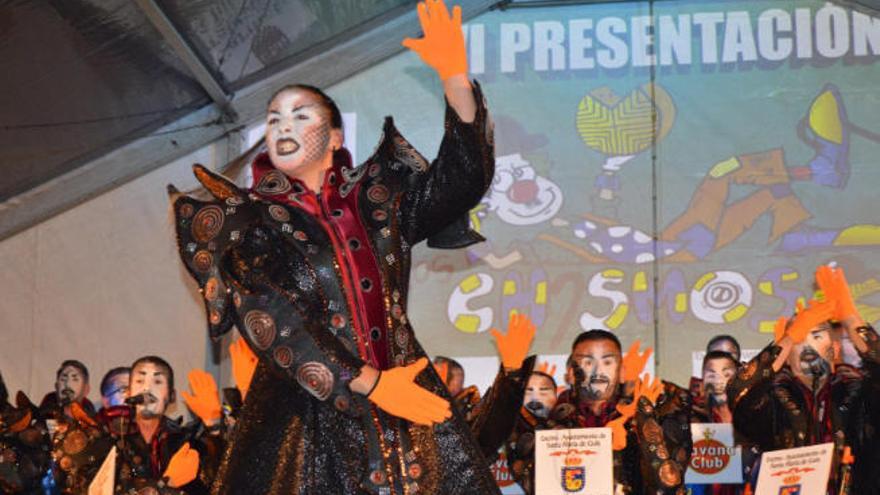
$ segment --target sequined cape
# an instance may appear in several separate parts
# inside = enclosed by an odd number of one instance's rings
[[[319,195],[257,159],[253,189],[244,190],[197,165],[196,176],[214,198],[207,202],[180,195],[173,201],[179,249],[185,265],[200,287],[205,300],[210,334],[218,337],[235,324],[260,360],[212,493],[219,494],[498,494],[487,461],[460,413],[434,428],[414,425],[380,411],[364,397],[350,392],[348,385],[366,362],[380,369],[411,363],[426,355],[416,339],[406,315],[411,248],[424,239],[446,248],[477,240],[462,221],[488,188],[494,172],[491,126],[478,84],[473,85],[478,108],[474,122],[465,124],[447,104],[444,136],[436,159],[430,164],[396,130],[391,119],[386,119],[383,138],[371,158],[354,169],[339,159],[326,174]],[[449,400],[448,392],[430,366],[416,378],[419,385]]]
[[[833,441],[835,452],[829,488],[835,485],[840,456],[845,446],[849,446],[856,457],[853,493],[880,493],[880,475],[876,468],[880,455],[877,432],[880,422],[880,340],[873,328],[866,326],[857,330],[869,348],[862,354],[863,369],[856,369],[847,365],[838,365],[825,387],[826,391],[819,390],[819,407],[812,406],[812,392],[806,389],[785,365],[778,373],[773,371],[772,364],[781,351],[779,346],[771,344],[740,369],[728,385],[728,399],[733,414],[735,431],[765,451],[793,448]],[[818,422],[811,420],[823,410],[827,413],[827,421]]]

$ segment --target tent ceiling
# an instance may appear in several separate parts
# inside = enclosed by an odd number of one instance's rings
[[[0,240],[228,134],[260,117],[272,89],[293,80],[327,87],[402,50],[400,39],[419,35],[413,0],[0,0],[0,57],[6,64],[0,92],[0,178]],[[466,20],[489,9],[496,0],[460,0]],[[228,105],[222,109],[217,98],[225,96]],[[166,20],[171,31],[163,30],[161,18]]]

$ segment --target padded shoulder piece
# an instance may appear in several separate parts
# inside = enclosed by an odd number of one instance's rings
[[[239,244],[247,228],[259,219],[259,214],[253,206],[253,201],[246,192],[234,185],[231,181],[197,164],[193,168],[197,179],[215,199],[204,201],[178,193],[172,186],[169,190],[172,200],[179,253],[190,275],[197,281],[205,303],[209,333],[212,339],[216,340],[231,329],[234,320],[230,311],[231,292],[220,273],[222,258],[228,250]]]

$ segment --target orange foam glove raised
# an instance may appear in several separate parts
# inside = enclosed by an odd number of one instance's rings
[[[216,383],[212,375],[202,370],[194,369],[188,375],[190,386],[193,393],[181,392],[184,400],[189,409],[195,414],[208,426],[214,425],[221,417],[221,405]]]
[[[498,330],[493,328],[489,331],[495,339],[496,345],[503,365],[505,369],[517,369],[521,367],[522,362],[526,356],[536,331],[536,328],[527,315],[521,314],[512,314],[509,320],[507,334],[503,334]]]
[[[664,386],[661,380],[656,375],[650,383],[650,377],[647,373],[642,378],[641,394],[649,400],[652,405],[656,405],[659,397],[664,392]]]
[[[185,443],[172,457],[164,473],[163,477],[168,478],[168,485],[174,488],[178,488],[194,480],[198,473],[200,459],[198,451],[191,449],[188,443]]]
[[[552,365],[548,362],[544,361],[539,364],[536,369],[538,371],[546,374],[552,376],[554,376],[557,368],[555,364]]]
[[[613,450],[618,451],[624,449],[627,444],[627,437],[626,424],[635,414],[638,401],[642,394],[642,385],[641,381],[637,379],[634,386],[633,393],[633,400],[628,404],[617,404],[616,409],[620,416],[608,422],[605,426],[611,428],[612,432],[612,446]]]
[[[449,402],[423,388],[415,383],[415,378],[428,364],[428,359],[423,357],[414,363],[407,366],[397,367],[382,371],[372,391],[367,398],[377,406],[388,413],[421,425],[431,425],[442,422],[451,416]]]
[[[417,53],[424,62],[435,70],[443,81],[455,75],[466,74],[468,69],[461,15],[461,9],[458,5],[453,8],[451,17],[443,0],[427,0],[418,4],[417,11],[424,37],[419,39],[407,38],[402,41],[402,45]]]
[[[826,265],[821,265],[817,270],[815,275],[817,284],[824,294],[826,301],[834,303],[836,307],[833,318],[839,321],[843,321],[850,317],[859,316],[856,306],[842,268],[833,268]]]
[[[641,342],[637,339],[630,347],[623,358],[622,365],[622,380],[625,382],[632,382],[638,380],[641,372],[654,350],[650,346],[642,353],[639,352]]]
[[[788,321],[788,319],[784,317],[779,317],[776,322],[774,328],[774,342],[777,343],[782,340],[786,333],[786,328]]]
[[[828,321],[833,317],[835,310],[835,305],[833,301],[819,302],[815,300],[811,300],[808,308],[804,308],[802,304],[798,303],[798,312],[786,330],[786,335],[796,344],[804,341],[809,333],[817,326]]]
[[[232,372],[235,383],[242,396],[242,400],[246,399],[247,392],[258,363],[258,358],[242,338],[239,338],[230,344],[229,349],[232,368]]]
[[[439,363],[433,363],[434,368],[444,385],[448,386],[449,377],[448,374],[448,370],[449,366],[448,362],[444,361]]]

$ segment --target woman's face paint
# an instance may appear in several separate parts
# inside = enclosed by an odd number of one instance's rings
[[[342,131],[332,129],[329,116],[330,112],[323,104],[318,96],[307,90],[291,89],[280,92],[271,102],[268,109],[265,136],[270,158],[274,166],[290,177],[296,178],[304,171],[314,166],[324,163],[325,159],[333,150],[334,134]]]

